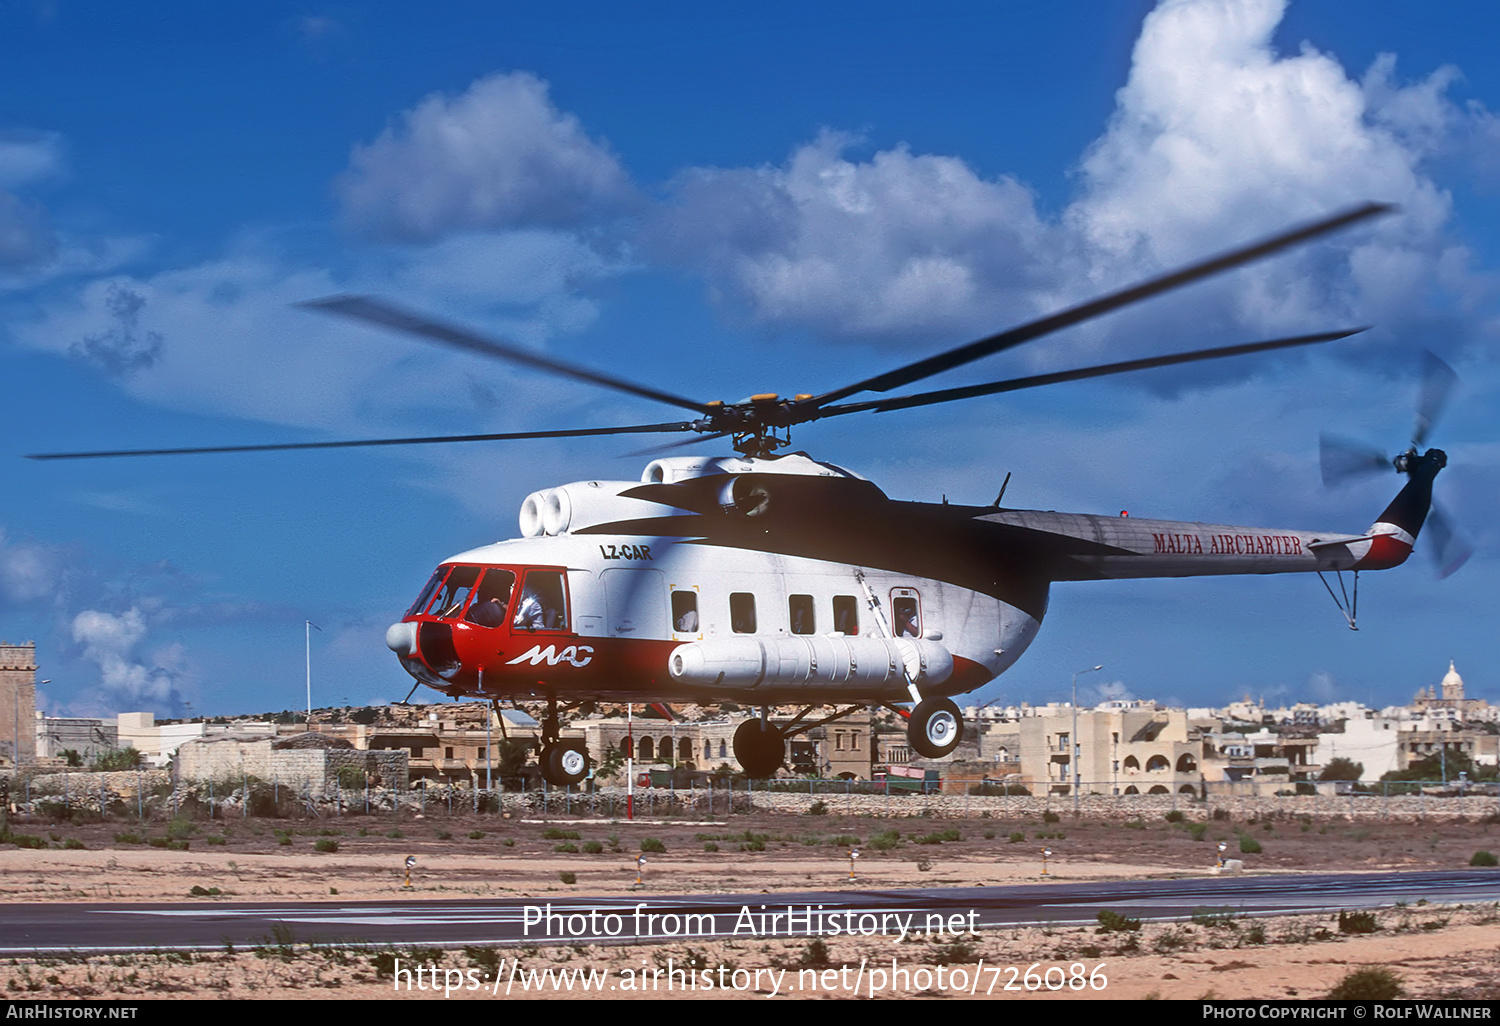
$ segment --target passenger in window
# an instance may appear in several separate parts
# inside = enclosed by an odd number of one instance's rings
[[[915,637],[919,636],[918,613],[916,602],[910,598],[899,598],[893,601],[893,610],[895,618],[895,633],[897,637]]]
[[[834,613],[834,631],[849,636],[855,636],[859,633],[857,607],[854,598],[847,596],[838,596],[833,599]]]
[[[514,626],[529,629],[543,629],[545,624],[545,612],[540,597],[532,588],[529,581],[517,606],[517,612],[513,622]]]
[[[752,634],[756,632],[756,621],[754,597],[751,593],[730,593],[731,630],[735,633]]]
[[[672,601],[674,630],[679,633],[697,633],[699,629],[699,619],[696,607],[696,593],[684,590],[680,590],[672,592]]]
[[[814,599],[808,595],[791,595],[789,599],[789,614],[791,630],[794,635],[809,635],[815,633]]]

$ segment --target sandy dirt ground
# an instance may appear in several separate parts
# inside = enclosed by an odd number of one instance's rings
[[[1135,879],[1209,875],[1221,839],[1252,873],[1465,868],[1476,850],[1500,851],[1500,824],[1493,822],[1214,821],[1101,823],[982,819],[876,819],[754,814],[706,822],[518,821],[487,817],[87,824],[11,823],[47,848],[0,847],[0,898],[9,902],[342,900],[530,896],[544,901],[645,893],[774,893],[809,888],[846,890],[1041,882],[1041,847],[1052,848],[1048,879]],[[304,945],[285,935],[252,949],[0,959],[0,995],[16,998],[293,998],[445,1000],[463,998],[902,998],[1322,998],[1352,970],[1385,967],[1399,977],[1407,998],[1500,998],[1500,908],[1421,905],[1378,910],[1370,933],[1349,933],[1333,915],[1257,918],[1206,913],[1187,923],[1145,923],[1137,930],[1042,926],[937,936],[675,942],[670,944],[443,950]],[[402,861],[417,856],[411,891],[402,890]],[[635,857],[646,848],[645,885],[637,891]],[[851,883],[848,850],[861,851]],[[1262,847],[1240,856],[1242,837]]]

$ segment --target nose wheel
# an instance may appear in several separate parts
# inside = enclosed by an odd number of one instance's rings
[[[782,765],[785,752],[785,742],[782,731],[756,717],[744,722],[736,729],[732,742],[735,755],[747,777],[762,779],[772,776]]]
[[[541,722],[542,729],[538,759],[540,772],[545,781],[555,786],[566,786],[580,783],[587,777],[589,769],[589,759],[584,741],[574,738],[564,739],[560,737],[560,725],[555,698],[549,698],[547,711]]]
[[[962,719],[958,707],[951,700],[944,698],[929,698],[918,703],[911,715],[908,725],[908,741],[911,748],[924,758],[940,758],[950,754],[956,749],[962,738]]]

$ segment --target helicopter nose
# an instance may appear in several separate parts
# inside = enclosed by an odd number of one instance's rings
[[[404,657],[411,657],[415,655],[417,638],[417,624],[410,622],[400,622],[392,625],[388,628],[385,637],[385,641],[388,647],[397,654]]]

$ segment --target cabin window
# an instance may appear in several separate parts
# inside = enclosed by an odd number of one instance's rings
[[[921,637],[920,609],[916,593],[903,589],[892,594],[892,629],[896,637]]]
[[[856,598],[852,596],[834,596],[833,601],[833,628],[835,632],[850,636],[857,636],[859,632],[858,606]]]
[[[480,568],[471,566],[457,566],[451,571],[443,588],[429,611],[430,614],[446,619],[456,619],[461,612],[479,576]]]
[[[553,570],[532,570],[527,573],[512,621],[514,627],[530,630],[567,630],[566,596],[562,572]]]
[[[752,593],[731,593],[730,600],[731,628],[733,632],[745,634],[756,633],[756,623],[755,600]]]
[[[789,618],[791,633],[795,635],[810,635],[815,633],[815,623],[814,600],[811,595],[790,595],[789,600]]]
[[[697,592],[690,590],[674,590],[671,594],[672,617],[674,632],[697,634],[699,630],[699,616],[697,606]]]
[[[491,568],[485,571],[464,619],[469,622],[484,627],[497,627],[503,625],[515,580],[515,574],[507,569]]]

